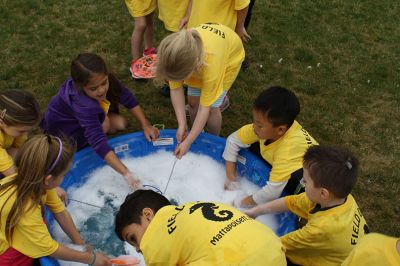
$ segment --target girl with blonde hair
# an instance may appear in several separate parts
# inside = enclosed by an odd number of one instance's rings
[[[98,252],[82,252],[73,250],[60,244],[53,240],[43,219],[44,205],[48,207],[63,230],[70,238],[74,244],[83,245],[84,243],[74,224],[70,215],[57,195],[55,189],[63,180],[64,176],[69,170],[71,166],[74,152],[73,148],[59,138],[48,135],[37,135],[26,142],[19,151],[16,157],[15,163],[19,172],[6,177],[0,181],[0,265],[32,265],[35,258],[50,256],[58,259],[74,261],[94,265],[111,265],[107,257]]]
[[[176,137],[179,144],[174,152],[179,159],[186,154],[193,142],[207,124],[209,133],[219,135],[221,129],[222,117],[220,107],[225,96],[238,75],[245,53],[241,40],[235,32],[226,26],[217,24],[201,24],[197,27],[188,30],[184,29],[163,39],[158,48],[159,58],[157,69],[158,80],[168,80],[171,90],[170,95],[178,123],[178,128]],[[185,100],[183,86],[184,82],[188,87],[188,95],[189,113],[193,124],[189,134],[188,130],[185,111]]]

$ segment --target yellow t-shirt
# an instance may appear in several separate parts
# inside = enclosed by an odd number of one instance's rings
[[[131,16],[136,17],[142,17],[147,15],[155,11],[157,5],[156,0],[125,0],[125,3]]]
[[[6,240],[5,231],[6,219],[16,199],[15,187],[11,187],[7,190],[1,192],[0,197],[1,222],[0,241],[0,254],[4,253],[9,247],[13,248],[27,256],[33,258],[38,258],[43,256],[47,256],[53,253],[58,249],[59,245],[55,240],[53,240],[43,219],[42,214],[42,207],[39,205],[34,207],[28,212],[23,215],[14,230],[11,243]],[[45,191],[47,193],[42,196],[42,203],[48,207],[53,213],[60,213],[66,209],[57,194],[55,189]],[[15,174],[0,180],[0,186],[12,180],[18,174]]]
[[[7,135],[3,132],[0,129],[0,172],[2,172],[10,168],[14,163],[13,158],[8,154],[7,149],[12,148],[10,147],[19,148],[26,141],[28,137],[27,134],[23,134],[22,136],[15,138]]]
[[[281,242],[271,229],[230,206],[217,203],[194,202],[179,206],[166,206],[158,211],[145,232],[141,241],[140,248],[144,256],[147,265],[255,265],[286,265],[285,257]]]
[[[199,32],[203,43],[205,54],[205,65],[202,70],[202,73],[193,73],[187,81],[177,82],[170,81],[169,84],[171,89],[181,88],[184,82],[190,87],[198,88],[201,90],[200,103],[203,106],[210,106],[219,98],[223,91],[229,90],[236,78],[241,67],[241,64],[244,59],[245,54],[242,42],[236,33],[224,25],[212,24],[202,24],[192,30]]]
[[[303,218],[308,220],[307,224],[302,228],[280,237],[286,250],[286,255],[293,263],[303,265],[322,265],[326,266],[333,265],[340,265],[359,241],[368,231],[368,227],[364,218],[358,206],[353,197],[349,194],[344,204],[335,207],[317,210],[315,203],[310,202],[305,192],[301,194],[285,197],[285,202],[290,211]]]
[[[384,265],[391,266],[400,265],[400,255],[396,248],[397,244],[400,239],[387,236],[380,234],[372,233],[365,236],[360,242],[352,251],[345,261],[343,262],[342,266],[371,266]]]
[[[227,26],[233,30],[235,30],[237,21],[237,11],[246,8],[249,4],[251,0],[192,0],[192,7],[189,21],[188,22],[188,29],[198,25],[202,23],[219,23]]]
[[[267,161],[272,167],[269,179],[270,182],[281,182],[288,181],[290,178],[292,173],[302,168],[304,152],[312,145],[316,145],[318,144],[310,134],[295,120],[292,125],[282,137],[275,141],[267,145],[264,145],[266,139],[259,139],[253,129],[253,124],[249,124],[244,126],[238,130],[237,135],[240,141],[245,144],[251,144],[258,141],[260,145],[260,152],[265,161]]]
[[[164,25],[166,29],[173,32],[177,32],[179,29],[181,19],[185,16],[189,1],[190,0],[159,0],[157,1],[159,13],[159,19],[164,22]]]

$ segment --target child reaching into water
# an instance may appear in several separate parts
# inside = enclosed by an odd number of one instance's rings
[[[73,60],[71,66],[71,77],[67,79],[61,87],[58,94],[52,98],[45,113],[41,126],[45,133],[47,133],[58,136],[68,136],[75,141],[79,150],[88,144],[95,150],[97,154],[107,162],[115,171],[124,176],[129,185],[136,189],[140,186],[140,180],[122,163],[108,144],[106,133],[109,133],[124,129],[126,125],[126,119],[119,114],[119,104],[124,105],[129,111],[140,123],[145,135],[146,139],[150,141],[157,139],[159,135],[158,129],[154,128],[146,118],[143,111],[134,95],[124,86],[120,83],[114,75],[110,73],[104,61],[100,56],[90,53],[83,53]]]
[[[350,193],[356,183],[359,166],[357,158],[349,151],[339,147],[314,145],[310,147],[304,155],[304,161],[303,165],[304,173],[303,181],[305,186],[305,193],[284,197],[255,207],[245,212],[252,218],[262,214],[289,211],[307,220],[307,224],[303,227],[280,237],[286,250],[286,256],[290,262],[296,265],[340,265],[346,258],[359,241],[369,232],[366,222],[355,200]]]
[[[237,186],[236,179],[236,163],[240,149],[250,147],[250,151],[254,152],[272,167],[270,172],[269,179],[264,187],[255,193],[240,200],[237,205],[244,207],[267,202],[280,197],[283,191],[288,194],[294,194],[299,186],[299,182],[302,177],[303,173],[302,163],[304,154],[308,147],[317,143],[307,131],[295,120],[300,111],[300,104],[295,94],[291,91],[282,87],[270,87],[260,93],[253,103],[253,123],[243,126],[228,137],[223,155],[223,157],[226,161],[226,172],[227,178],[225,182],[225,188],[229,189]]]
[[[20,90],[7,90],[0,93],[0,172],[3,176],[8,176],[16,172],[13,159],[17,151],[23,143],[27,140],[29,131],[40,122],[40,110],[39,105],[31,92]]]
[[[82,252],[73,250],[60,244],[53,240],[43,219],[44,205],[48,207],[63,230],[70,238],[74,244],[83,245],[84,241],[78,232],[70,215],[57,195],[55,189],[62,181],[71,166],[74,152],[73,148],[59,138],[48,135],[38,135],[27,141],[17,153],[15,163],[19,172],[6,177],[0,181],[0,214],[1,218],[0,237],[0,265],[32,265],[34,259],[45,256],[49,256],[59,259],[79,262],[94,265],[111,265],[107,257],[98,252]]]
[[[191,145],[207,124],[208,132],[215,135],[219,135],[222,122],[222,115],[219,108],[227,92],[231,87],[239,72],[245,53],[241,40],[234,31],[224,25],[214,24],[202,24],[192,29],[184,29],[168,36],[159,44],[159,59],[157,69],[157,75],[160,80],[168,80],[171,90],[170,95],[178,123],[178,128],[176,136],[179,143],[175,153],[179,159],[187,153]],[[185,98],[183,86],[184,83],[188,85],[188,96],[189,112],[193,125],[189,133],[187,125],[185,110]]]

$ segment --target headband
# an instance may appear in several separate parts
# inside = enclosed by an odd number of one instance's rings
[[[59,161],[60,159],[63,148],[63,144],[60,138],[58,137],[54,137],[58,140],[59,144],[59,149],[57,157],[53,163],[51,165],[47,172],[49,175],[51,172],[55,167]]]

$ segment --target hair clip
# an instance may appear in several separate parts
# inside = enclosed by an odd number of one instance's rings
[[[350,171],[352,168],[352,164],[347,160],[345,163],[345,164]]]
[[[4,118],[6,114],[7,109],[3,109],[0,113],[0,119],[4,119]]]

